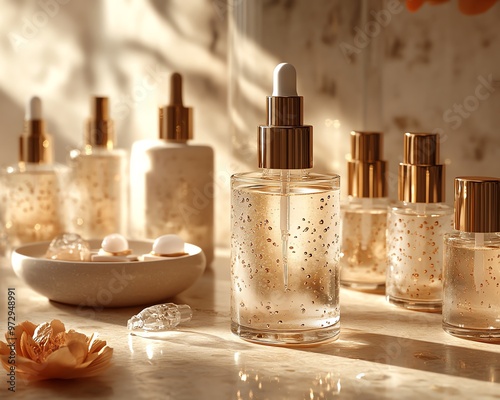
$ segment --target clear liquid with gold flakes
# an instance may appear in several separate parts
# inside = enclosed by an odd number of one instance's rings
[[[31,242],[49,241],[64,231],[64,220],[65,216],[63,211],[60,179],[65,169],[48,165],[35,165],[22,163],[20,167],[16,166],[8,167],[2,175],[2,202],[6,205],[3,211],[3,221],[10,246],[14,247]]]
[[[231,276],[232,280],[231,307],[232,331],[246,340],[278,344],[318,342],[334,338],[338,335],[340,327],[339,298],[340,219],[339,198],[339,177],[310,174],[292,176],[286,188],[277,176],[270,174],[264,176],[260,173],[236,174],[232,179],[231,223]]]
[[[457,336],[479,339],[500,339],[500,233],[484,233],[479,245],[473,233],[455,232],[445,235],[443,313],[443,330]]]
[[[349,203],[342,206],[342,242],[341,265],[341,285],[346,287],[363,290],[379,290],[385,288],[387,260],[386,247],[387,213],[388,203],[386,198],[352,198]],[[364,203],[369,203],[366,207]]]
[[[419,205],[420,211],[414,203],[408,203],[407,206],[393,207],[388,215],[387,228],[387,242],[388,266],[386,286],[386,294],[390,303],[410,309],[432,311],[441,311],[442,301],[443,234],[452,231],[453,219],[453,210],[445,204],[440,203]]]
[[[121,149],[108,150],[96,148],[90,153],[75,151],[71,153],[70,165],[71,169],[70,180],[67,186],[69,190],[67,200],[70,231],[79,234],[86,239],[97,239],[113,233],[126,234],[127,222],[127,165],[126,152]]]

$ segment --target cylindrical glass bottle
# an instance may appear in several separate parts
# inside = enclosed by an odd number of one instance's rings
[[[457,177],[455,181],[455,232],[445,235],[445,248],[443,272],[444,276],[443,309],[443,329],[452,335],[479,340],[500,340],[500,179],[480,177]]]
[[[86,130],[85,145],[83,149],[71,151],[69,163],[71,170],[67,202],[69,215],[69,230],[79,234],[86,239],[98,239],[113,233],[127,234],[127,187],[128,181],[127,154],[125,150],[114,148],[114,127],[113,122],[109,117],[109,103],[107,97],[93,97],[91,103],[92,117],[87,121]]]
[[[439,164],[439,138],[438,134],[418,133],[404,133],[404,162],[399,165],[399,196],[400,204],[390,209],[388,216],[387,246],[388,266],[386,285],[386,296],[390,303],[413,310],[430,311],[440,311],[442,304],[442,280],[443,234],[452,230],[452,209],[444,203],[444,165]]]
[[[337,337],[340,329],[339,297],[340,215],[340,177],[309,173],[312,163],[312,126],[302,125],[302,98],[295,92],[295,70],[290,64],[280,64],[275,70],[273,96],[268,97],[268,124],[259,128],[259,172],[237,174],[232,176],[231,227],[231,328],[234,333],[245,339],[257,342],[275,344],[302,344],[319,342]],[[293,82],[292,88],[286,86]]]
[[[368,290],[378,290],[385,287],[387,258],[386,251],[387,208],[388,206],[386,172],[386,161],[382,161],[382,134],[378,132],[366,132],[352,131],[351,136],[351,158],[348,162],[348,202],[342,206],[342,241],[341,264],[341,285],[355,289]]]
[[[32,97],[27,108],[23,134],[20,136],[19,163],[8,167],[1,172],[1,196],[4,207],[2,218],[8,240],[8,250],[30,242],[49,241],[64,231],[64,211],[62,206],[61,179],[64,175],[65,167],[52,163],[53,155],[53,145],[50,134],[45,131],[45,122],[42,115],[42,101],[37,97]]]

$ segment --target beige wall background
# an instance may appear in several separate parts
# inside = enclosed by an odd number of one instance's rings
[[[479,16],[463,16],[454,0],[439,6],[425,6],[416,13],[409,13],[398,0],[230,0],[112,0],[90,1],[64,0],[14,1],[2,0],[0,4],[0,110],[1,126],[0,164],[17,162],[17,141],[22,129],[25,103],[34,93],[42,97],[48,126],[55,139],[56,160],[64,164],[68,150],[81,145],[90,95],[108,95],[112,101],[111,111],[116,123],[119,147],[128,149],[136,139],[157,137],[157,106],[168,101],[169,77],[174,70],[184,74],[184,103],[194,107],[195,142],[212,145],[216,152],[216,182],[217,244],[227,247],[229,240],[229,176],[236,171],[255,169],[256,126],[265,122],[265,96],[271,92],[272,70],[277,63],[286,61],[295,64],[299,77],[299,91],[305,98],[305,121],[315,127],[315,169],[324,172],[335,172],[345,177],[345,158],[349,151],[348,132],[353,129],[380,130],[385,132],[385,155],[390,164],[390,196],[397,196],[396,175],[397,165],[402,159],[402,133],[406,131],[436,131],[442,134],[442,159],[447,165],[447,198],[451,204],[453,177],[459,175],[500,175],[500,4]]]

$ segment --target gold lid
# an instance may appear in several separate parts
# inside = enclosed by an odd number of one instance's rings
[[[363,198],[379,198],[387,196],[386,161],[382,160],[383,136],[381,132],[371,132],[351,131],[351,159],[347,162],[348,172],[348,195]]]
[[[311,125],[303,125],[303,97],[296,94],[296,74],[295,69],[291,64],[281,63],[274,69],[273,95],[267,97],[266,111],[267,115],[267,125],[259,126],[258,133],[258,162],[259,168],[274,169],[310,169],[313,165],[313,130]]]
[[[85,137],[85,144],[94,147],[107,147],[108,149],[112,149],[114,145],[115,139],[114,125],[113,120],[109,118],[109,101],[108,97],[92,97],[90,106],[91,110],[91,115],[86,122]]]
[[[454,182],[455,194],[455,213],[454,226],[456,230],[467,232],[500,232],[500,178],[482,177],[457,177]]]
[[[439,164],[439,149],[440,151],[439,135],[434,133],[408,133],[404,133],[404,151],[403,162],[399,166],[399,179],[398,192],[400,201],[415,203],[433,203],[444,202],[445,198],[445,170],[444,165]]]
[[[182,143],[193,138],[192,125],[192,107],[183,107],[182,92],[182,76],[178,73],[173,73],[171,77],[170,96],[170,104],[159,109],[159,124],[160,138],[169,141],[180,142]]]
[[[53,154],[50,135],[45,132],[45,123],[42,117],[42,106],[40,98],[35,96],[36,97],[31,98],[26,111],[23,134],[19,137],[19,161],[26,163],[48,164],[52,163]]]

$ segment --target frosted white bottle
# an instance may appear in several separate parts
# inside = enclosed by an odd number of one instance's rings
[[[214,185],[213,178],[214,154],[211,147],[202,145],[192,145],[187,142],[192,138],[192,109],[182,105],[182,79],[180,74],[174,73],[171,79],[171,104],[160,109],[160,140],[140,140],[132,146],[130,165],[130,206],[131,236],[137,239],[154,239],[165,234],[177,234],[187,242],[201,247],[206,256],[208,265],[213,260],[214,246]]]
[[[91,102],[92,116],[87,122],[85,144],[83,148],[71,151],[69,163],[71,170],[70,179],[67,184],[68,190],[67,204],[68,208],[69,230],[80,235],[86,239],[101,239],[105,236],[114,233],[127,234],[127,195],[128,173],[127,154],[125,150],[114,148],[114,129],[113,122],[109,117],[109,108],[108,97],[94,97]]]

